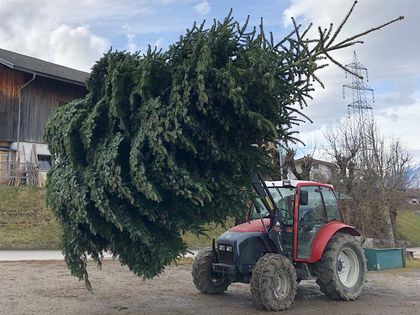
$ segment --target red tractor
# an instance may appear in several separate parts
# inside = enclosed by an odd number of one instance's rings
[[[355,237],[361,235],[355,228],[345,224],[334,190],[331,185],[316,182],[287,180],[279,181],[264,181],[257,175],[251,183],[258,196],[254,199],[250,214],[253,220],[236,226],[225,232],[213,243],[212,249],[202,250],[195,259],[192,272],[194,284],[202,293],[211,294],[224,293],[232,282],[250,283],[253,302],[258,308],[274,311],[286,310],[293,305],[299,280],[315,278],[322,292],[334,300],[355,300],[360,296],[366,279],[366,261],[360,244]]]

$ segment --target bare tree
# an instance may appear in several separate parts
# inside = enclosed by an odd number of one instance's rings
[[[347,215],[351,223],[359,227],[365,234],[375,237],[386,237],[390,240],[391,246],[395,246],[395,225],[398,209],[401,202],[400,190],[404,189],[408,184],[406,176],[410,162],[410,156],[399,140],[392,139],[388,142],[379,132],[374,121],[370,122],[362,127],[357,125],[361,122],[357,119],[348,119],[338,126],[330,128],[325,134],[329,147],[327,151],[337,165],[338,169],[334,179],[334,184],[338,190],[345,192],[353,198],[353,203],[347,210]]]
[[[361,139],[359,131],[359,120],[348,118],[341,122],[337,127],[330,126],[324,134],[326,138],[328,145],[327,153],[337,166],[337,170],[335,174],[335,184],[340,186],[342,191],[349,193],[352,189],[355,176],[356,166],[356,159],[361,147]]]
[[[300,172],[296,166],[296,161],[295,156],[296,158],[297,149],[289,147],[287,147],[282,167],[283,171],[287,173],[289,169],[298,180],[310,180],[311,172],[314,162],[314,154],[316,149],[315,146],[311,152],[307,153],[303,156],[303,161],[300,167]]]

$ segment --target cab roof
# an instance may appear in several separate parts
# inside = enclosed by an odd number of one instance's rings
[[[269,187],[288,187],[309,186],[321,186],[328,187],[332,189],[334,189],[332,185],[324,183],[314,181],[298,180],[282,180],[278,181],[264,181],[268,188]]]

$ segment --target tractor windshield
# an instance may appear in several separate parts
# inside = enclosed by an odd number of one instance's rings
[[[293,212],[295,191],[295,187],[268,187],[269,191],[275,202],[280,213],[282,219],[285,224],[293,224]],[[252,219],[257,219],[260,217],[255,208],[257,205],[261,212],[262,217],[267,217],[270,215],[260,199],[256,197],[255,201],[256,205],[254,204],[252,211]]]

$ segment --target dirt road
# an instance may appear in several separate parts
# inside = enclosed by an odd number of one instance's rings
[[[105,261],[101,272],[92,265],[90,273],[94,294],[87,292],[83,284],[69,274],[64,262],[41,261],[37,262],[0,262],[0,314],[162,314],[269,314],[265,312],[258,312],[252,305],[249,286],[244,284],[233,284],[225,295],[207,296],[199,293],[191,283],[191,266],[169,267],[165,273],[156,279],[144,281],[134,275],[114,261]],[[320,293],[314,281],[303,281],[299,286],[297,298],[292,309],[281,314],[420,314],[420,269],[402,270],[377,273],[369,273],[366,288],[361,298],[354,302],[343,302],[331,301]]]

